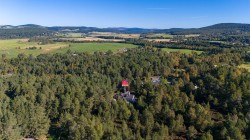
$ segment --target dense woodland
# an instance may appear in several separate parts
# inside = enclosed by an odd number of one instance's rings
[[[250,73],[244,69],[240,69],[235,66],[250,60],[250,56],[245,50],[222,49],[216,52],[208,52],[200,55],[194,54],[169,53],[149,46],[130,50],[125,54],[100,53],[90,54],[73,52],[69,51],[65,54],[46,54],[36,57],[20,54],[17,58],[7,59],[2,56],[0,66],[1,73],[0,84],[0,139],[9,140],[33,137],[37,138],[48,137],[55,139],[137,139],[198,139],[205,140],[220,139],[224,140],[229,139],[241,140],[250,138]],[[134,92],[138,100],[133,104],[121,99],[114,100],[113,96],[120,92],[122,79],[127,79],[130,85],[129,89]],[[161,84],[155,85],[150,81],[150,76],[161,76]]]

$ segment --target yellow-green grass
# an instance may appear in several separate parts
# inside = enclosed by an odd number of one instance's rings
[[[192,54],[190,53],[194,52],[198,54],[200,54],[204,51],[200,51],[185,49],[176,49],[166,48],[162,48],[162,50],[169,52],[178,52],[188,54]]]
[[[11,39],[7,40],[0,40],[0,55],[5,54],[7,58],[17,57],[18,54],[23,53],[27,55],[31,54],[34,56],[36,56],[40,54],[51,53],[64,53],[68,51],[69,50],[79,52],[86,52],[93,53],[97,51],[101,52],[105,52],[109,50],[114,51],[112,52],[117,52],[120,50],[118,49],[127,48],[134,48],[138,46],[130,44],[122,43],[70,43],[72,44],[66,43],[56,43],[44,45],[40,45],[39,46],[37,42],[30,42],[29,43],[27,39]],[[38,48],[33,50],[31,49],[26,49],[30,47],[35,47]]]
[[[69,50],[76,52],[87,52],[91,53],[98,52],[106,52],[110,50],[113,52],[119,52],[120,49],[125,48],[129,49],[130,48],[136,48],[137,46],[135,45],[123,43],[72,43],[71,42],[70,47],[58,49],[59,50],[54,51],[54,53],[64,53],[68,51]]]
[[[245,64],[241,64],[241,65],[237,67],[242,68],[243,68],[248,70],[250,73],[250,63],[246,63]]]
[[[62,43],[58,43],[43,45],[38,45],[38,43],[36,42],[28,42],[28,40],[26,39],[11,39],[7,40],[0,40],[0,55],[5,54],[7,58],[16,57],[18,54],[23,53],[27,55],[31,54],[34,56],[36,56],[43,53],[47,53],[52,52],[57,49],[62,48],[68,47],[68,44]],[[33,50],[31,49],[26,49],[30,47],[35,47],[38,48]]]

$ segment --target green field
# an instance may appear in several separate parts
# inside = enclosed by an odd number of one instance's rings
[[[118,52],[120,49],[125,48],[136,48],[137,46],[135,45],[123,43],[69,43],[56,43],[44,45],[40,45],[39,46],[37,42],[28,42],[27,39],[12,39],[8,40],[0,40],[0,55],[5,54],[6,54],[7,59],[8,58],[16,57],[18,54],[23,53],[27,55],[31,54],[34,56],[36,56],[40,54],[51,53],[64,53],[68,51],[69,50],[77,52],[86,52],[93,53],[97,51],[100,52],[108,52],[106,51],[110,50],[113,52]],[[197,51],[185,49],[177,49],[163,48],[164,51],[171,52],[178,52],[178,51],[182,53],[191,54],[193,51],[201,55],[202,51]],[[35,47],[38,48],[33,50],[31,49],[26,49],[30,47]]]
[[[174,49],[166,48],[162,48],[162,50],[169,52],[178,52],[188,54],[192,54],[190,53],[194,52],[198,54],[200,54],[204,51],[200,51],[185,49]]]
[[[9,40],[0,40],[0,55],[5,54],[6,54],[7,59],[8,58],[16,57],[18,54],[23,53],[28,55],[31,54],[34,56],[36,56],[40,54],[49,53],[63,53],[70,49],[70,50],[80,52],[87,52],[92,53],[96,51],[105,52],[109,50],[116,52],[120,50],[118,49],[125,48],[134,48],[138,46],[129,44],[121,43],[70,43],[72,44],[66,43],[56,43],[44,45],[40,45],[39,46],[37,42],[28,42],[27,39],[13,39]],[[32,50],[30,49],[26,49],[30,47],[36,47],[37,49]]]
[[[250,73],[250,63],[245,63],[247,64],[242,64],[238,67],[241,68],[247,69]]]
[[[57,53],[64,53],[68,50],[79,52],[86,52],[93,53],[97,51],[100,52],[105,52],[109,50],[111,50],[113,52],[117,52],[120,50],[118,49],[125,48],[133,48],[137,47],[136,45],[121,43],[71,43],[70,45],[71,47],[59,49],[54,52]]]
[[[16,57],[18,54],[23,53],[28,55],[31,54],[35,56],[36,56],[43,53],[49,53],[54,51],[60,48],[64,48],[69,46],[68,45],[64,43],[58,43],[43,45],[38,45],[38,43],[36,42],[28,42],[27,39],[12,39],[10,40],[0,40],[0,55],[5,54],[7,58]],[[35,47],[38,49],[26,49],[30,47]]]

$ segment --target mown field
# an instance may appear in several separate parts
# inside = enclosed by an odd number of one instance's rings
[[[70,50],[74,52],[86,52],[93,53],[97,51],[102,52],[106,52],[110,50],[115,53],[120,51],[121,49],[126,48],[136,48],[137,46],[135,45],[123,43],[114,43],[116,42],[108,43],[98,43],[94,42],[90,43],[57,43],[42,45],[40,45],[36,42],[28,42],[28,39],[11,39],[9,40],[0,40],[0,55],[5,54],[7,58],[17,57],[18,54],[23,53],[27,55],[31,54],[34,56],[36,56],[40,54],[53,53],[64,53]],[[182,53],[190,54],[193,52],[195,52],[199,54],[203,52],[201,51],[196,51],[185,49],[177,49],[163,48],[164,51],[171,52],[178,52],[178,51]],[[35,47],[35,49],[29,49],[33,47]]]
[[[93,53],[98,51],[99,52],[105,52],[109,50],[111,50],[113,52],[118,52],[120,49],[125,48],[136,48],[137,46],[135,45],[123,43],[72,43],[71,42],[70,47],[66,48],[62,48],[55,51],[53,52],[56,53],[64,53],[68,51],[69,50],[77,52],[86,52]]]
[[[188,54],[192,54],[190,53],[194,52],[198,54],[201,54],[203,51],[190,50],[186,49],[176,49],[166,48],[162,48],[162,50],[169,52],[178,52]]]
[[[23,53],[28,55],[31,54],[34,56],[36,56],[43,53],[49,53],[61,48],[65,48],[69,46],[68,44],[62,43],[56,43],[44,45],[38,45],[38,43],[36,42],[28,42],[28,40],[26,39],[11,39],[9,40],[0,40],[0,55],[5,54],[7,58],[16,57],[18,54]],[[28,49],[32,47],[36,47],[38,49]]]
[[[69,43],[56,43],[44,45],[40,45],[39,46],[37,42],[30,42],[29,43],[27,39],[12,39],[8,40],[0,40],[0,55],[5,54],[7,58],[9,58],[16,57],[18,54],[23,53],[27,55],[31,54],[34,56],[36,56],[40,54],[51,53],[63,53],[70,49],[70,50],[80,52],[87,52],[92,53],[96,51],[105,52],[109,50],[116,52],[120,50],[118,49],[125,48],[134,48],[138,46],[129,44],[121,43]],[[36,47],[36,49],[30,49],[28,48],[33,48],[31,47]]]

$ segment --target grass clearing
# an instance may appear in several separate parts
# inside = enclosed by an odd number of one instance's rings
[[[93,53],[98,51],[99,52],[108,52],[106,51],[111,50],[113,52],[117,52],[120,50],[118,49],[129,48],[136,48],[137,46],[135,45],[123,43],[71,43],[70,46],[72,47],[59,49],[53,52],[56,53],[64,53],[68,51],[66,50],[69,50],[79,52],[86,52]]]
[[[200,51],[185,49],[176,49],[166,48],[162,48],[162,50],[169,52],[178,52],[188,54],[192,54],[190,53],[194,52],[198,54],[200,54],[204,51]]]
[[[250,63],[246,63],[245,64],[241,64],[241,65],[237,67],[242,68],[243,68],[248,70],[250,73]]]
[[[28,42],[28,39],[10,39],[8,40],[0,40],[0,55],[5,54],[7,58],[16,57],[18,54],[23,53],[27,55],[31,54],[34,56],[36,56],[43,53],[47,53],[52,52],[60,48],[64,48],[69,46],[68,44],[64,43],[56,43],[44,45],[38,45],[38,43],[36,42]],[[30,47],[35,47],[38,49],[26,49]]]

